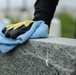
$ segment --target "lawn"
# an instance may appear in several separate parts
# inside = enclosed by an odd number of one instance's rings
[[[75,26],[74,21],[72,17],[73,16],[68,15],[70,14],[64,13],[60,13],[58,16],[58,17],[61,21],[62,27],[62,37],[70,38],[74,38],[75,36]]]

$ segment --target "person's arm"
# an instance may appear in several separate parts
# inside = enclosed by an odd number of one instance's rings
[[[39,21],[37,20],[41,20],[45,21],[45,22],[50,28],[50,23],[52,19],[57,5],[59,0],[37,0],[34,6],[35,8],[34,19],[32,20]]]

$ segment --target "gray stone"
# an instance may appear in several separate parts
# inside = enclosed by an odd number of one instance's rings
[[[6,54],[4,54],[0,53],[0,75],[76,75],[76,40],[74,39],[59,38],[49,37],[51,38],[41,39],[31,39],[25,43],[21,45],[20,45],[16,48],[10,52]]]

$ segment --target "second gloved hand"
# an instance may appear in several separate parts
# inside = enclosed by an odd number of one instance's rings
[[[29,31],[32,25],[33,25],[34,21],[28,20],[26,20],[26,21],[14,24],[10,25],[7,25],[4,29],[3,27],[2,33],[4,33],[4,35],[8,38],[16,39],[18,36],[28,31],[28,29]]]

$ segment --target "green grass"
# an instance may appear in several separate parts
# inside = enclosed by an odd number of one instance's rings
[[[62,37],[70,38],[74,38],[74,27],[75,29],[74,21],[72,17],[66,13],[60,13],[58,16],[58,17],[61,21],[62,25]]]

